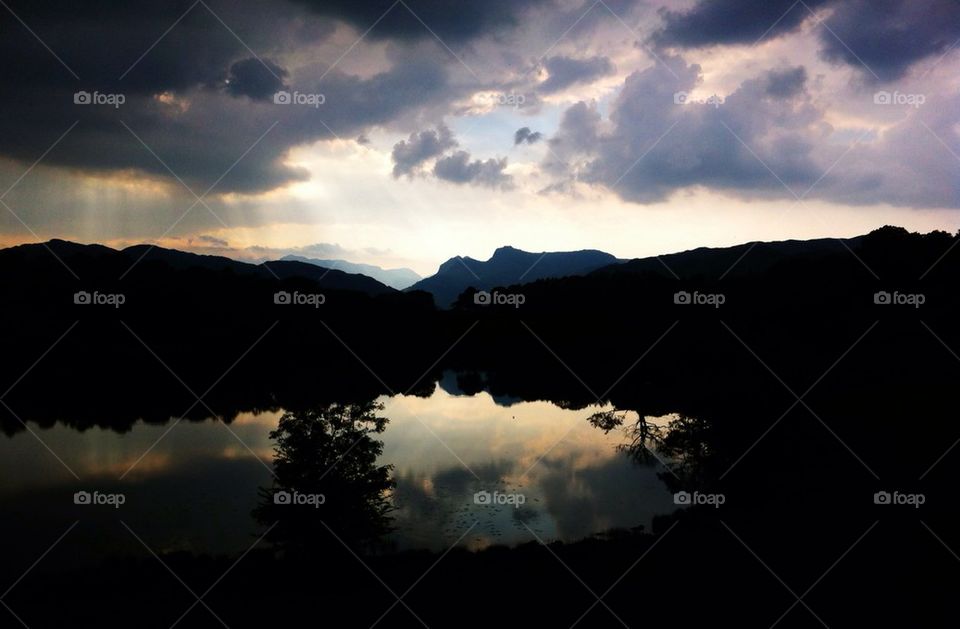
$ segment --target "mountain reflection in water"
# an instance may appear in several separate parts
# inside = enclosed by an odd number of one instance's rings
[[[446,374],[430,397],[403,396],[381,397],[384,430],[369,437],[383,443],[376,465],[391,465],[395,487],[386,494],[391,503],[392,531],[382,539],[387,548],[444,550],[456,542],[472,550],[496,544],[514,545],[531,540],[527,526],[544,540],[575,541],[610,529],[648,527],[653,516],[674,511],[670,490],[658,476],[664,470],[656,461],[641,466],[617,449],[630,442],[623,430],[606,433],[591,426],[586,417],[611,407],[568,410],[546,401],[518,402],[481,392],[466,396]],[[125,434],[97,427],[80,432],[61,424],[40,431],[40,436],[65,462],[61,467],[26,430],[0,441],[0,499],[14,516],[3,525],[19,536],[56,529],[56,522],[123,518],[135,530],[145,532],[161,549],[219,554],[243,551],[258,528],[251,514],[259,503],[258,489],[271,487],[275,441],[269,437],[284,414],[283,410],[241,414],[226,426],[215,420],[161,425],[138,423]],[[80,509],[70,500],[74,491],[96,489],[102,492],[123,492],[127,498],[120,514]],[[82,545],[92,558],[117,546],[118,540],[92,529]],[[316,453],[316,465],[329,469],[344,453]],[[477,503],[477,492],[489,492],[492,504]],[[67,466],[83,480],[74,479]]]

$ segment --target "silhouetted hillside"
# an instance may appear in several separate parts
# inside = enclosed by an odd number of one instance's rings
[[[792,240],[771,242],[752,242],[725,248],[710,248],[704,247],[682,252],[632,260],[599,269],[594,273],[654,273],[684,279],[701,278],[705,279],[734,278],[763,272],[777,264],[794,257],[802,257],[808,260],[847,251],[857,247],[863,236],[845,239]]]
[[[120,252],[133,261],[146,262],[161,262],[177,270],[184,270],[194,268],[200,268],[219,271],[228,269],[238,273],[259,273],[257,266],[252,264],[221,256],[198,254],[143,244],[126,247]]]
[[[261,267],[230,262],[227,268],[181,267],[147,257],[130,272],[131,258],[110,248],[54,242],[49,244],[71,272],[41,245],[0,249],[0,290],[5,297],[0,319],[8,333],[0,341],[4,374],[11,383],[75,321],[78,327],[11,393],[24,417],[49,422],[71,416],[78,425],[103,424],[124,427],[141,415],[160,422],[190,405],[169,394],[169,374],[126,329],[125,323],[176,371],[209,383],[269,328],[273,331],[254,349],[258,360],[241,361],[216,407],[228,418],[237,411],[386,393],[429,382],[447,368],[486,373],[481,380],[500,399],[552,399],[563,405],[584,406],[597,400],[566,369],[585,376],[598,396],[674,324],[678,326],[611,392],[624,404],[668,413],[680,399],[695,413],[699,403],[748,395],[754,358],[735,343],[723,324],[749,337],[749,344],[788,380],[828,366],[868,326],[879,319],[891,340],[864,357],[863,375],[877,368],[892,384],[923,379],[932,386],[952,375],[948,365],[931,373],[916,368],[917,361],[931,365],[954,359],[919,322],[929,325],[951,347],[960,347],[954,322],[960,318],[959,276],[957,238],[942,232],[920,235],[889,227],[852,241],[851,250],[790,255],[749,275],[679,281],[660,272],[607,272],[538,281],[507,288],[525,295],[522,306],[474,304],[472,289],[462,294],[454,310],[438,311],[427,293],[390,291],[373,296],[320,283],[297,273],[325,274],[325,269],[297,262],[276,263],[279,280]],[[120,306],[75,303],[77,293],[124,296]],[[921,306],[876,303],[878,294],[924,296]],[[277,294],[323,295],[324,303],[277,303]],[[723,295],[720,305],[677,302],[682,295]],[[892,370],[885,364],[910,350],[924,353]],[[43,396],[45,382],[60,382],[65,395]],[[323,281],[358,277],[330,271]],[[759,246],[740,262],[747,264]],[[113,396],[106,409],[100,401]],[[23,428],[14,421],[7,430]]]
[[[407,374],[424,370],[442,353],[445,334],[430,340],[425,331],[435,324],[433,303],[425,293],[399,293],[371,278],[296,262],[272,262],[269,269],[226,259],[155,249],[137,263],[144,250],[122,251],[57,241],[0,250],[0,292],[5,296],[0,323],[8,332],[0,337],[0,376],[13,383],[46,347],[57,346],[10,395],[23,417],[46,424],[62,419],[80,427],[96,424],[126,429],[138,418],[162,422],[190,407],[189,394],[170,387],[171,377],[152,352],[192,386],[207,387],[248,349],[252,353],[229,373],[231,382],[210,393],[213,401],[219,394],[218,412],[229,418],[240,409],[272,407],[279,392],[290,401],[306,395],[319,397],[371,395],[384,388],[350,352],[357,352],[376,373],[399,390],[412,386],[417,376]],[[0,422],[5,430],[21,430],[22,425],[2,409]],[[52,381],[58,383],[60,394],[52,397],[43,393]],[[198,419],[209,414],[199,405],[187,414]],[[411,362],[401,372],[395,357],[401,355]]]
[[[498,248],[489,260],[481,261],[468,257],[455,257],[443,263],[436,274],[411,285],[410,290],[421,290],[431,293],[439,307],[446,308],[468,287],[484,290],[503,285],[534,281],[538,279],[582,275],[604,266],[616,263],[616,257],[601,251],[589,250],[562,252],[530,253],[507,246]]]
[[[85,245],[57,239],[45,243],[21,245],[0,250],[0,264],[8,270],[18,268],[21,263],[30,263],[52,257],[51,253],[63,260],[78,256],[87,261],[96,260],[105,266],[123,268],[114,279],[119,280],[128,276],[134,281],[139,267],[159,264],[175,271],[183,271],[199,269],[221,272],[225,271],[253,277],[281,279],[296,278],[310,279],[324,289],[357,291],[370,295],[388,294],[395,291],[370,277],[334,269],[323,269],[303,262],[277,261],[256,265],[224,257],[191,253],[144,244],[131,246],[119,251],[102,245]],[[68,272],[69,264],[63,269]]]
[[[371,277],[384,284],[398,290],[406,289],[421,279],[420,275],[408,268],[384,269],[378,266],[359,263],[355,263],[340,259],[315,259],[292,255],[282,257],[282,261],[293,261],[306,263],[329,269],[335,269],[348,273],[365,275]]]
[[[329,289],[358,291],[370,295],[376,295],[393,294],[395,290],[369,276],[320,267],[309,263],[294,261],[272,261],[263,263],[260,267],[267,267],[271,275],[279,279],[296,278],[305,278],[313,281],[323,288]]]

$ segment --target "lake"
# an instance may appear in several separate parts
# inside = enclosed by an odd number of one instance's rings
[[[420,549],[443,551],[453,545],[474,549],[540,540],[574,541],[615,529],[648,528],[654,516],[674,511],[673,496],[656,474],[664,472],[660,465],[639,465],[618,448],[630,440],[620,429],[604,433],[585,421],[594,412],[610,410],[606,405],[571,411],[550,402],[493,397],[485,391],[464,395],[453,372],[446,372],[429,397],[397,395],[380,397],[388,424],[375,438],[383,443],[376,465],[390,465],[396,486],[389,496],[395,530],[386,537],[384,547],[397,550]],[[270,436],[284,410],[240,414],[232,422],[171,420],[161,425],[137,421],[127,433],[97,427],[80,431],[63,424],[23,431],[0,441],[0,500],[8,514],[7,533],[39,540],[26,546],[32,550],[47,543],[73,521],[79,521],[71,543],[75,557],[95,559],[102,554],[142,553],[144,544],[156,552],[186,551],[203,554],[229,554],[246,551],[263,528],[250,515],[261,499],[259,489],[271,486],[275,443]],[[83,491],[101,496],[122,495],[122,504],[75,505],[74,494]]]

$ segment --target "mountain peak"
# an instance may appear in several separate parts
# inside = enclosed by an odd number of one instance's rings
[[[494,252],[489,261],[493,261],[517,259],[522,259],[541,255],[519,249],[509,245],[497,248]]]
[[[414,284],[410,289],[431,292],[438,306],[447,307],[467,288],[472,287],[482,290],[531,282],[541,279],[585,274],[604,266],[617,263],[617,259],[611,255],[597,250],[531,253],[508,245],[497,248],[488,260],[482,261],[462,256],[455,256],[441,264],[436,274]]]
[[[438,274],[443,273],[459,273],[461,272],[469,274],[469,269],[474,267],[471,265],[484,264],[483,262],[474,259],[468,256],[454,256],[441,264],[438,268]]]

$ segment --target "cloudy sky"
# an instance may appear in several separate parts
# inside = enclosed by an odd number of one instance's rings
[[[441,261],[460,254],[486,259],[496,247],[508,244],[531,251],[598,248],[625,258],[754,240],[856,235],[887,223],[922,230],[960,228],[960,0],[263,0],[257,1],[3,0],[0,10],[0,82],[0,245],[59,238],[118,246],[142,242],[253,259],[293,252],[433,272]]]

